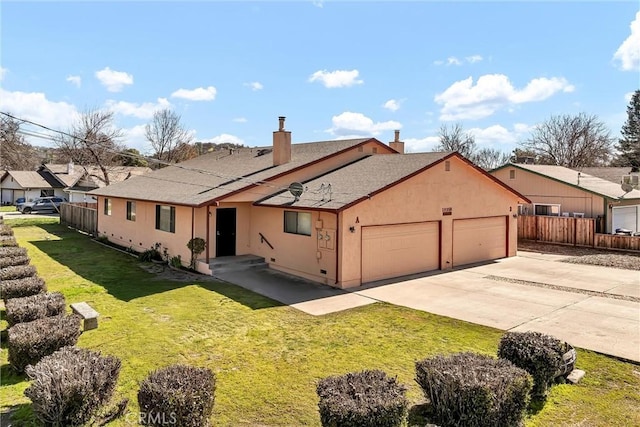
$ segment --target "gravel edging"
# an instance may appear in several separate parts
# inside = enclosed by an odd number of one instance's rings
[[[544,283],[514,279],[498,276],[489,275],[483,277],[486,279],[497,281],[505,282],[550,289],[561,291],[587,295],[634,302],[640,302],[640,298],[632,296],[615,294],[597,291],[588,290],[569,287],[557,285],[553,285]]]
[[[583,255],[561,260],[559,261],[562,262],[578,264],[593,265],[621,269],[640,271],[640,256],[620,254],[593,254],[591,255]]]

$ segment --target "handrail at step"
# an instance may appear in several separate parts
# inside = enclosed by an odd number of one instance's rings
[[[259,233],[260,238],[261,242],[261,243],[265,243],[273,250],[274,248],[264,235],[260,232]]]

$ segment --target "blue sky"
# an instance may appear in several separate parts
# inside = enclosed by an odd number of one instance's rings
[[[271,145],[271,133],[278,128],[277,116],[285,115],[295,143],[370,135],[388,143],[397,128],[409,151],[428,151],[436,145],[439,126],[459,123],[476,137],[477,145],[511,152],[527,136],[533,126],[554,114],[596,113],[618,137],[630,94],[640,86],[640,15],[638,1],[564,2],[303,1],[91,2],[56,2],[2,1],[1,5],[0,110],[59,129],[67,128],[79,112],[91,108],[109,108],[115,112],[117,125],[126,130],[125,144],[148,153],[150,147],[144,138],[144,127],[156,109],[168,107],[181,114],[184,125],[201,141],[242,143],[249,146]],[[32,140],[40,146],[47,141]]]

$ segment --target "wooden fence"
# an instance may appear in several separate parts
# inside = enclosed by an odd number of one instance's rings
[[[61,223],[92,235],[97,235],[97,211],[95,208],[80,206],[78,204],[62,203],[60,206],[60,219]]]
[[[518,216],[518,239],[537,241],[578,246],[587,246],[596,248],[617,249],[621,250],[640,251],[640,236],[623,236],[595,233],[596,226],[595,219],[591,218],[560,217],[550,216],[526,216]]]

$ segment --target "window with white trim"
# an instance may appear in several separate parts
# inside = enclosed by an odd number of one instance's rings
[[[111,199],[107,198],[105,198],[104,201],[104,215],[106,215],[110,216],[112,213],[112,203]]]
[[[534,215],[551,216],[560,216],[560,204],[534,204]]]
[[[305,212],[288,211],[284,211],[284,232],[286,233],[303,235],[307,236],[311,236],[311,213]]]

